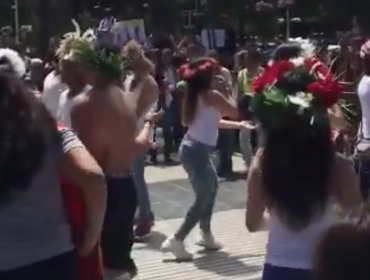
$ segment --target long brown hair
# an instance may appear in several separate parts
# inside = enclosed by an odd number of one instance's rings
[[[192,123],[194,119],[197,107],[197,103],[200,95],[206,91],[210,89],[213,75],[214,71],[217,66],[216,62],[212,59],[208,58],[199,58],[188,63],[184,65],[180,68],[179,73],[181,79],[186,82],[186,87],[182,110],[182,123],[186,126]]]

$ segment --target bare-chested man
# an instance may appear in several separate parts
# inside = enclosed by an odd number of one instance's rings
[[[130,255],[133,242],[133,232],[134,218],[137,205],[137,195],[132,172],[133,161],[138,153],[145,153],[149,145],[149,141],[152,124],[151,120],[145,121],[141,133],[137,137],[137,120],[134,106],[127,100],[127,96],[118,85],[122,74],[120,57],[116,50],[100,47],[96,47],[92,50],[85,47],[78,51],[81,60],[86,62],[85,72],[88,76],[92,89],[78,96],[71,114],[72,126],[76,131],[79,137],[98,162],[105,173],[108,192],[107,210],[101,240],[101,244],[106,272],[106,279],[131,279],[137,272],[136,267]]]
[[[124,91],[130,94],[128,95],[130,99],[136,106],[136,114],[138,119],[137,126],[138,132],[143,128],[145,116],[151,111],[156,109],[159,95],[159,91],[157,83],[151,74],[154,69],[154,67],[150,60],[146,58],[140,45],[134,41],[129,41],[123,50],[123,55],[126,59],[128,68],[131,70],[131,74],[126,77],[124,81]],[[135,238],[138,240],[142,240],[148,236],[154,223],[154,216],[151,209],[149,193],[144,174],[146,155],[143,154],[136,157],[134,161],[134,175],[138,196],[138,214],[135,232]]]

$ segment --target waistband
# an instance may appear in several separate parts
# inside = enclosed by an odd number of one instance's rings
[[[133,177],[133,171],[121,171],[123,172],[106,173],[105,174],[105,178],[109,179],[110,177],[110,179],[127,178]]]
[[[207,144],[201,142],[193,138],[187,133],[186,133],[182,141],[183,144],[187,146],[194,147],[204,148],[208,150],[214,150],[216,146],[214,146]]]

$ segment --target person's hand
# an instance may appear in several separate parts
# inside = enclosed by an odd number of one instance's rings
[[[162,110],[155,112],[151,112],[146,115],[145,120],[150,122],[154,124],[155,123],[159,121],[162,117],[164,115],[164,111]]]
[[[250,122],[248,121],[240,121],[239,124],[240,129],[243,129],[252,130],[256,128],[257,127]]]

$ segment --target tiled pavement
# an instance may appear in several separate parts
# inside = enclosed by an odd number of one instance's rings
[[[194,243],[196,231],[192,232],[186,241],[190,251],[195,252],[195,259],[191,262],[181,263],[173,262],[167,255],[160,253],[160,246],[163,240],[174,232],[181,222],[188,207],[192,203],[193,195],[185,174],[180,166],[170,167],[148,167],[146,171],[152,200],[152,206],[157,219],[153,234],[147,243],[135,244],[133,254],[139,268],[139,275],[138,280],[165,280],[169,279],[188,280],[196,279],[203,280],[243,280],[260,279],[266,239],[266,233],[249,234],[244,225],[244,209],[246,196],[245,181],[221,181],[213,221],[213,230],[218,241],[225,246],[220,252],[202,252]],[[236,170],[241,168],[241,159],[235,156],[234,161]]]
[[[260,279],[265,249],[266,233],[249,234],[244,226],[244,210],[231,210],[217,213],[214,215],[213,229],[214,233],[218,241],[225,246],[221,251],[207,253],[200,251],[200,248],[193,244],[195,239],[196,232],[194,230],[187,240],[187,244],[191,252],[195,252],[195,259],[191,262],[187,262],[179,263],[171,261],[171,259],[160,251],[161,242],[176,229],[181,221],[181,219],[177,219],[158,222],[153,233],[152,240],[147,244],[135,244],[134,257],[139,268],[139,280],[207,280],[256,280]]]

